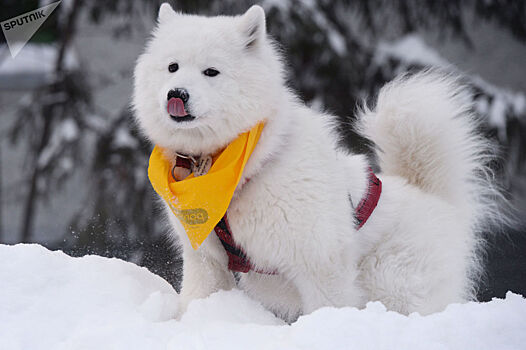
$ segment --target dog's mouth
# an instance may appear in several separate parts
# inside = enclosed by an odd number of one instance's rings
[[[170,114],[171,119],[177,122],[187,122],[192,121],[197,118],[196,117],[189,114],[188,114],[184,116],[175,116]]]
[[[171,118],[173,120],[177,122],[187,122],[192,121],[197,118],[186,112],[183,100],[180,98],[173,97],[168,100],[167,107],[167,111]]]

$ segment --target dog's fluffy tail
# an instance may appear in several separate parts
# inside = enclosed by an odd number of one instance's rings
[[[496,148],[478,133],[479,122],[472,112],[472,98],[468,89],[460,83],[458,78],[433,71],[425,71],[411,76],[405,75],[398,78],[381,89],[375,110],[363,109],[358,124],[358,131],[375,143],[378,148],[377,156],[383,174],[399,176],[426,192],[440,197],[452,204],[479,232],[482,225],[501,223],[503,217],[500,213],[496,199],[502,197],[493,180],[493,174],[487,165],[494,157]]]

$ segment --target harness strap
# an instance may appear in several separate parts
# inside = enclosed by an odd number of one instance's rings
[[[214,230],[225,250],[229,259],[228,264],[228,268],[233,271],[246,273],[252,270],[258,273],[271,274],[276,274],[276,271],[266,271],[260,270],[254,267],[242,249],[234,241],[228,220],[227,214],[225,214],[215,227]],[[378,204],[382,189],[382,182],[369,167],[368,187],[366,193],[359,203],[355,210],[354,214],[358,230],[365,224]],[[189,159],[185,157],[177,156],[175,167],[179,167],[191,169],[191,163]],[[172,173],[173,176],[173,168]]]
[[[246,273],[251,270],[259,273],[275,275],[276,271],[266,271],[255,268],[250,261],[250,260],[239,246],[235,242],[232,236],[230,226],[228,222],[227,213],[216,226],[214,229],[227,254],[229,260],[228,265],[229,270]]]
[[[229,259],[228,264],[228,268],[233,271],[240,272],[247,272],[251,270],[252,266],[248,258],[242,250],[235,243],[232,237],[230,228],[228,222],[227,216],[226,214],[215,227],[214,230],[225,250]]]
[[[375,175],[371,168],[369,168],[369,175],[368,180],[369,184],[366,193],[359,203],[355,210],[355,218],[357,222],[357,230],[359,230],[367,221],[376,207],[378,203],[381,194],[382,188],[382,183],[380,179]]]
[[[249,259],[243,251],[235,242],[232,236],[230,227],[228,223],[227,214],[225,215],[215,228],[215,232],[226,251],[229,259],[228,268],[233,271],[245,273],[252,270],[259,273],[270,274],[276,274],[277,272],[272,272],[262,271],[254,268]],[[357,206],[354,214],[357,224],[358,231],[367,221],[378,204],[382,189],[382,182],[369,167],[368,187],[366,193]]]

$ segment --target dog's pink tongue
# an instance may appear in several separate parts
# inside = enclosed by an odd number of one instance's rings
[[[179,98],[175,98],[173,97],[168,100],[167,109],[168,113],[173,116],[180,117],[186,116],[187,114],[185,110],[183,101]]]

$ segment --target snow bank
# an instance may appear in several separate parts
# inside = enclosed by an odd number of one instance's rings
[[[178,296],[167,282],[145,269],[124,261],[93,256],[72,258],[60,252],[51,252],[38,245],[0,246],[0,349],[230,349],[234,344],[237,349],[479,349],[524,349],[526,342],[526,300],[509,292],[505,300],[496,299],[486,304],[472,303],[461,305],[452,305],[444,312],[424,317],[414,314],[407,317],[386,310],[380,303],[369,303],[366,310],[325,308],[301,318],[291,326],[284,324],[240,291],[220,292],[191,304],[180,322],[171,318],[177,311]]]

